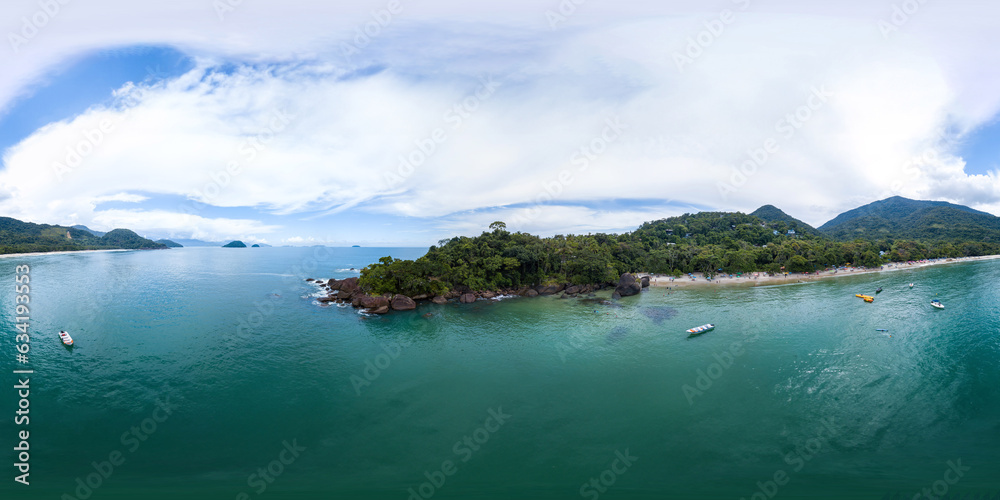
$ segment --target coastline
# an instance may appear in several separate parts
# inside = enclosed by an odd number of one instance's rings
[[[6,258],[29,257],[33,256],[56,255],[72,254],[88,252],[119,252],[130,251],[133,249],[97,249],[93,250],[73,250],[65,251],[43,252],[14,253],[0,254],[0,258]]]
[[[947,264],[952,264],[976,261],[1000,259],[1000,255],[990,255],[986,256],[952,258],[896,263],[888,263],[877,269],[858,268],[850,267],[834,271],[826,270],[807,274],[791,273],[786,276],[768,276],[764,273],[747,273],[740,277],[719,276],[711,281],[705,279],[703,273],[692,273],[693,279],[689,277],[677,278],[671,280],[671,276],[648,273],[637,273],[636,276],[650,276],[650,287],[688,288],[693,287],[728,286],[762,286],[804,283],[832,278],[898,271]]]

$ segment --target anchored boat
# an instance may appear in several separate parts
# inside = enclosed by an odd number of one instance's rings
[[[59,336],[63,344],[69,346],[73,346],[74,342],[71,336],[65,331],[60,331]]]
[[[931,306],[936,308],[939,309],[943,309],[945,308],[943,304],[937,299],[933,299],[931,302]]]
[[[686,330],[690,335],[698,335],[713,330],[716,326],[713,324],[708,324]]]

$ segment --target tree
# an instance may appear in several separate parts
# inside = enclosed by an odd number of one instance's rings
[[[506,231],[507,226],[504,222],[500,221],[496,221],[492,223],[491,223],[489,227],[492,231],[497,232],[502,232]]]

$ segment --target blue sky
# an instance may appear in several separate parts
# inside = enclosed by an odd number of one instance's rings
[[[525,2],[479,7],[437,2],[389,10],[390,3],[336,4],[306,1],[219,9],[212,3],[180,1],[170,7],[100,2],[67,6],[27,39],[19,22],[4,24],[9,44],[0,48],[0,132],[0,214],[44,223],[83,224],[102,231],[126,226],[148,236],[293,244],[429,245],[456,234],[476,235],[497,219],[516,229],[543,234],[628,231],[645,221],[700,210],[751,210],[770,203],[816,226],[855,206],[893,195],[952,201],[1000,215],[1000,92],[996,36],[979,4],[928,5],[891,31],[891,7],[851,1],[836,7],[781,3],[765,6],[735,0],[706,8],[702,2],[588,4],[572,11]],[[1,6],[3,20],[35,15],[38,7],[28,1]]]

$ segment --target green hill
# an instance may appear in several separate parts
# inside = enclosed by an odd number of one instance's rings
[[[825,235],[839,240],[866,239],[906,239],[934,241],[1000,242],[1000,218],[971,208],[946,202],[913,200],[900,197],[894,197],[869,204],[841,214],[818,229]]]
[[[7,217],[0,217],[0,253],[16,253],[66,251],[108,249],[157,249],[166,248],[165,246],[141,237],[128,229],[116,229],[99,237],[88,230],[54,225],[30,223]]]
[[[789,229],[793,230],[800,234],[806,233],[817,236],[820,235],[819,231],[810,225],[787,214],[773,205],[765,205],[750,214],[755,216],[768,223],[785,223]]]

